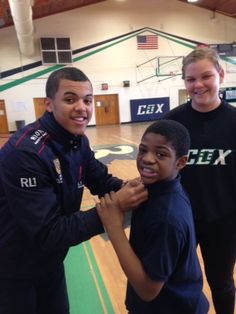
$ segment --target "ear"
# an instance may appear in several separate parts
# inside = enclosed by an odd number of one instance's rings
[[[48,97],[45,98],[45,103],[46,109],[48,112],[52,112],[53,110],[53,106],[52,99]]]
[[[224,81],[225,73],[223,68],[222,67],[219,73],[220,79],[220,84]]]
[[[185,167],[188,160],[188,156],[187,155],[183,155],[185,156],[182,156],[178,159],[176,165],[178,171],[179,169],[179,171]]]

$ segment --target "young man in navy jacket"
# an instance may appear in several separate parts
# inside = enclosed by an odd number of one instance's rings
[[[97,214],[96,207],[86,211],[80,211],[84,185],[94,194],[101,196],[112,190],[116,191],[121,205],[123,209],[137,206],[141,202],[146,199],[147,195],[143,185],[134,180],[122,187],[123,181],[108,173],[107,167],[94,158],[94,154],[91,150],[88,139],[84,133],[87,125],[91,119],[93,106],[93,92],[91,83],[85,74],[75,67],[66,67],[52,73],[47,80],[46,89],[46,113],[37,121],[17,131],[0,151],[0,302],[0,313],[9,314],[43,314],[69,314],[69,307],[64,272],[63,261],[70,247],[87,240],[93,236],[105,232]]]

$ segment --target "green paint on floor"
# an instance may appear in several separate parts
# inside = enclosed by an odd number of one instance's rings
[[[105,286],[89,241],[88,241],[70,249],[65,261],[65,267],[68,290],[70,305],[70,314],[113,314],[115,313]]]

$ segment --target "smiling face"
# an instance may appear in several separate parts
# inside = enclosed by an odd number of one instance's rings
[[[167,141],[165,137],[159,134],[153,133],[146,133],[143,137],[140,144],[137,159],[137,168],[140,174],[142,182],[145,184],[150,184],[161,181],[168,181],[174,179],[177,175],[180,169],[184,167],[187,161],[187,156],[183,156],[179,158],[176,157],[176,153],[171,144]]]
[[[185,69],[185,73],[184,78],[185,86],[190,97],[192,101],[192,107],[196,110],[202,112],[207,112],[214,109],[218,107],[221,101],[219,97],[219,89],[224,77],[224,73],[223,69],[217,70],[213,63],[209,60],[205,58],[188,64]]]
[[[92,86],[89,81],[73,81],[65,79],[61,79],[59,83],[58,89],[53,98],[46,97],[46,101],[47,111],[52,112],[57,122],[66,130],[70,133],[76,136],[84,134],[87,125],[91,119],[93,110],[93,95]]]

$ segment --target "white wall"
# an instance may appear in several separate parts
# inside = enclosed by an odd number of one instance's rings
[[[73,50],[130,32],[144,27],[148,27],[182,37],[205,43],[222,43],[235,41],[236,25],[236,20],[216,13],[214,21],[212,12],[174,0],[128,0],[124,2],[117,2],[113,0],[108,0],[103,2],[43,18],[34,20],[35,32],[35,43],[36,49],[34,57],[26,58],[20,54],[14,26],[0,29],[0,68],[1,72],[41,60],[39,42],[39,37],[70,37]],[[159,50],[136,50],[136,36],[109,48],[73,63],[73,65],[83,70],[89,77],[94,85],[94,94],[112,93],[119,93],[120,113],[120,122],[127,122],[131,121],[129,103],[130,99],[161,97],[169,96],[171,108],[178,106],[178,91],[184,87],[180,76],[168,80],[158,81],[161,79],[156,77],[137,83],[141,79],[155,74],[156,61],[151,62],[142,67],[136,68],[142,63],[159,56],[179,56],[186,55],[192,49],[159,36]],[[10,131],[15,130],[15,120],[26,120],[26,124],[35,120],[33,97],[45,97],[44,88],[47,74],[1,92],[0,98],[5,100]],[[45,65],[41,67],[12,76],[0,80],[0,86],[46,68]],[[226,75],[224,86],[236,86],[236,73]],[[103,82],[109,83],[109,90],[105,92],[100,89]],[[130,80],[130,88],[124,88],[122,84],[123,80]],[[95,124],[94,116],[90,124]],[[225,68],[227,64],[221,63]]]

